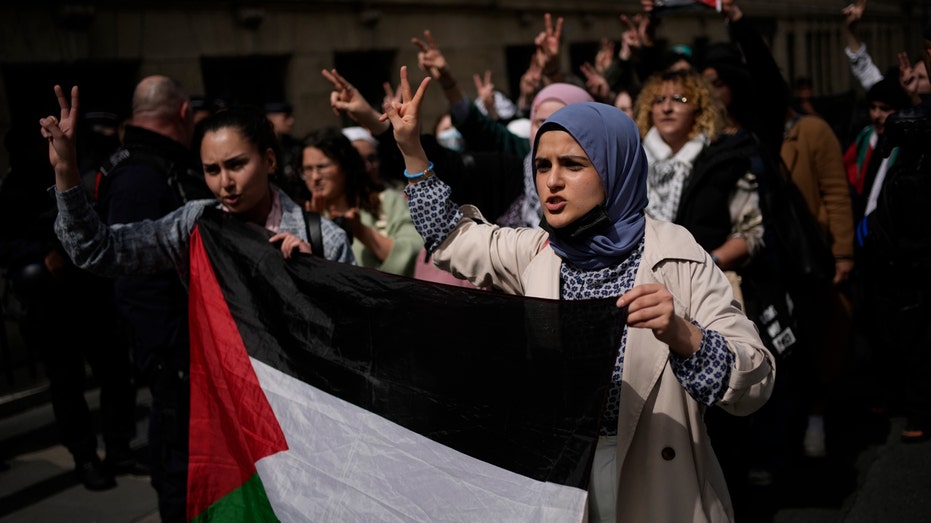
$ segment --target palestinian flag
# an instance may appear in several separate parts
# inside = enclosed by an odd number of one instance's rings
[[[190,297],[191,349],[191,413],[188,518],[205,521],[581,521],[586,507],[588,478],[604,399],[624,315],[611,300],[572,302],[520,298],[404,278],[308,256],[287,260],[267,241],[268,232],[212,211],[201,219],[191,241]]]

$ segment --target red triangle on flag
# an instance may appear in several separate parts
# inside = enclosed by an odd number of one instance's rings
[[[258,381],[235,322],[232,317],[201,239],[199,229],[195,228],[191,236],[190,257],[189,317],[190,327],[190,420],[187,515],[189,520],[204,512],[212,505],[247,482],[256,472],[255,463],[262,458],[289,449],[285,437]]]

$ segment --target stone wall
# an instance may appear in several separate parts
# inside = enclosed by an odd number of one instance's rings
[[[584,43],[593,45],[603,37],[618,39],[623,28],[617,15],[637,12],[640,3],[632,1],[462,0],[370,0],[364,8],[360,2],[337,0],[252,2],[250,7],[232,7],[232,2],[150,2],[90,2],[49,5],[42,3],[0,7],[0,62],[4,67],[4,81],[0,88],[0,132],[8,132],[24,101],[8,99],[9,85],[31,80],[11,73],[30,63],[53,71],[68,64],[121,62],[138,65],[138,74],[164,73],[180,79],[192,93],[204,92],[201,63],[203,57],[284,56],[288,60],[284,78],[242,77],[243,82],[281,82],[286,97],[295,105],[296,129],[299,135],[319,126],[342,123],[328,108],[329,86],[319,71],[333,66],[334,52],[394,50],[395,62],[389,66],[396,84],[398,67],[406,64],[416,76],[416,49],[409,40],[430,28],[467,93],[475,94],[471,74],[491,69],[495,83],[508,92],[505,48],[530,44],[543,26],[543,12],[564,17],[565,67],[569,67],[568,46]],[[835,0],[746,1],[740,3],[748,16],[762,19],[772,30],[772,50],[783,71],[820,78],[822,95],[852,87],[843,50],[841,7]],[[910,3],[871,1],[863,33],[875,57],[891,58],[900,49],[917,49],[918,26],[909,27],[901,6]],[[723,19],[716,12],[666,18],[657,35],[671,44],[694,42],[697,37],[713,42],[727,38]],[[434,85],[427,97],[424,122],[430,122],[445,109],[442,93]],[[0,151],[0,174],[8,170],[8,151]],[[47,114],[49,105],[38,104],[34,118]],[[34,89],[51,91],[51,85],[37,85]]]

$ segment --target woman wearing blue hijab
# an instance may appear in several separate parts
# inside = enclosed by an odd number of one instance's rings
[[[605,103],[570,104],[551,115],[537,132],[533,145],[533,169],[544,217],[542,228],[504,228],[488,222],[475,207],[449,201],[450,189],[434,173],[419,141],[420,105],[430,79],[425,79],[412,97],[405,70],[401,69],[402,101],[386,106],[385,118],[390,119],[405,162],[412,218],[437,266],[475,284],[515,295],[568,300],[616,297],[618,306],[628,308],[604,414],[589,490],[589,521],[733,521],[733,509],[723,476],[711,447],[702,419],[705,408],[715,404],[736,415],[747,415],[765,404],[774,384],[775,364],[751,322],[735,304],[730,284],[708,255],[684,228],[645,217],[647,165],[636,125],[625,113]]]

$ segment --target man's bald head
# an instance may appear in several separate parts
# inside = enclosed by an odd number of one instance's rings
[[[189,96],[179,81],[163,75],[154,75],[142,79],[137,86],[133,98],[133,114],[148,113],[167,113],[176,111],[184,103],[189,101]]]
[[[133,110],[132,125],[145,128],[167,136],[189,146],[193,133],[193,121],[189,95],[179,81],[164,75],[154,75],[143,78],[137,85],[133,97],[132,106]]]

